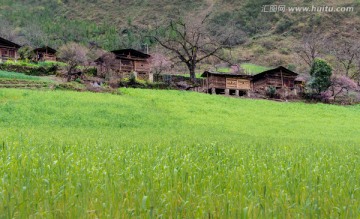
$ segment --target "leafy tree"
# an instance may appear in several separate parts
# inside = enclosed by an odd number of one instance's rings
[[[316,94],[321,94],[321,92],[325,91],[331,86],[331,82],[332,68],[326,61],[318,58],[315,59],[311,69],[310,74],[312,77],[309,84],[311,89],[315,90]]]
[[[21,47],[18,51],[18,55],[19,54],[21,60],[32,60],[35,56],[35,54],[33,48],[30,46],[25,46]]]

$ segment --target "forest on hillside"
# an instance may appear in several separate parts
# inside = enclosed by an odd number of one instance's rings
[[[209,18],[206,26],[209,33],[219,40],[227,39],[226,43],[232,48],[233,61],[237,63],[244,60],[266,66],[275,66],[280,65],[295,67],[299,71],[306,71],[304,64],[295,53],[295,47],[303,45],[304,37],[313,32],[319,33],[330,44],[340,47],[344,39],[358,40],[360,36],[360,9],[360,0],[335,1],[329,0],[322,4],[306,0],[293,0],[285,2],[287,6],[308,6],[319,5],[342,6],[352,6],[356,9],[351,13],[262,13],[262,6],[267,5],[276,5],[283,4],[283,2],[274,0],[204,0],[194,1],[186,0],[182,1],[170,0],[136,0],[132,1],[116,0],[97,0],[85,1],[63,0],[0,0],[0,36],[24,45],[30,45],[34,47],[46,45],[56,48],[68,42],[76,42],[85,45],[96,45],[106,50],[111,50],[125,48],[132,48],[142,50],[149,45],[151,53],[158,50],[156,41],[149,37],[157,31],[167,25],[170,20],[175,20],[180,18],[195,19],[198,14],[209,9]],[[335,66],[340,66],[335,57],[328,57],[329,61]],[[325,57],[328,52],[324,51]]]

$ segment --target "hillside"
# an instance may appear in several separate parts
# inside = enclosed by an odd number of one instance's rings
[[[157,27],[167,23],[171,19],[196,16],[200,11],[211,8],[209,28],[216,36],[232,35],[233,53],[235,61],[247,60],[249,62],[266,66],[289,65],[295,66],[299,70],[304,70],[298,58],[293,51],[293,47],[301,42],[302,37],[307,33],[313,30],[321,30],[321,34],[328,38],[340,39],[344,37],[359,38],[360,15],[359,0],[352,0],[340,1],[328,0],[321,3],[295,0],[286,1],[286,6],[321,6],[325,5],[337,7],[344,6],[354,6],[354,12],[348,13],[289,13],[261,13],[262,5],[280,5],[284,2],[273,0],[258,0],[254,1],[246,0],[237,1],[229,0],[201,0],[197,1],[155,0],[148,1],[140,0],[129,1],[117,0],[95,0],[89,1],[55,0],[44,1],[38,0],[20,1],[0,0],[0,35],[21,43],[27,43],[35,46],[44,45],[49,45],[56,48],[66,42],[73,41],[87,44],[94,43],[108,50],[129,47],[140,49],[146,44],[150,45],[150,52],[158,51],[156,46],[148,37]]]
[[[283,218],[359,218],[360,193],[358,187],[360,173],[359,164],[359,106],[345,107],[320,104],[282,103],[258,100],[245,100],[178,91],[166,91],[122,89],[122,95],[83,93],[63,91],[31,91],[8,89],[0,89],[0,173],[2,177],[0,199],[0,218],[93,218],[241,218]]]

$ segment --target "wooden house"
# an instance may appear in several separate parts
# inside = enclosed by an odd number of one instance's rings
[[[241,96],[246,94],[247,92],[248,91],[252,89],[251,80],[251,76],[249,75],[240,74],[222,73],[206,71],[201,76],[201,77],[205,77],[206,83],[205,81],[207,93],[216,94],[221,94]]]
[[[35,61],[57,61],[56,52],[58,52],[54,49],[47,46],[39,48],[37,48],[34,50],[35,56]]]
[[[97,66],[98,74],[103,75],[110,70],[120,77],[126,77],[130,75],[130,73],[135,73],[137,78],[142,80],[146,80],[153,81],[153,78],[151,72],[151,56],[149,55],[133,49],[125,49],[121,50],[110,51],[114,55],[115,59],[111,61],[110,68],[107,63],[106,64],[105,55],[96,60],[95,62]]]
[[[291,90],[295,88],[295,79],[297,78],[298,74],[284,67],[280,66],[281,67],[274,68],[255,75],[239,74],[224,73],[212,72],[207,71],[202,74],[202,77],[206,78],[206,89],[208,93],[217,94],[221,94],[241,96],[248,94],[249,96],[249,91],[256,92],[260,93],[266,91],[267,88],[271,86],[275,87],[277,89],[286,88]]]
[[[0,60],[5,61],[9,59],[17,59],[18,57],[18,50],[21,46],[17,44],[0,37]]]
[[[252,79],[253,86],[253,90],[264,90],[270,86],[274,87],[278,89],[282,88],[286,88],[293,89],[295,86],[295,79],[297,78],[298,74],[282,66],[279,66],[279,67],[265,71],[261,73],[254,75]]]

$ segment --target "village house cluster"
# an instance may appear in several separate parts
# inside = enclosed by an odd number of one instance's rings
[[[304,81],[298,78],[298,74],[280,65],[279,67],[262,72],[258,74],[252,75],[237,73],[224,73],[205,71],[202,75],[203,78],[205,78],[205,87],[207,93],[216,94],[221,94],[239,96],[245,96],[251,97],[251,94],[255,95],[256,94],[265,95],[269,87],[272,87],[277,90],[282,90],[282,95],[286,97],[291,96],[297,96],[302,90],[302,86]]]
[[[18,51],[21,47],[21,46],[15,43],[0,37],[0,61],[5,61],[11,59],[15,60],[19,58]],[[51,48],[47,46],[43,47],[34,49],[35,56],[35,60],[38,61],[56,61],[56,50]]]
[[[202,75],[203,81],[201,90],[211,94],[219,94],[239,96],[246,96],[251,97],[257,94],[264,95],[269,87],[280,90],[285,97],[292,96],[297,96],[302,90],[303,81],[298,79],[298,74],[282,66],[265,71],[255,75],[250,75],[242,73],[238,71],[234,73],[225,73],[209,71],[205,71]],[[123,78],[128,77],[131,73],[135,72],[137,78],[150,81],[154,80],[151,70],[151,56],[133,49],[112,50],[113,58],[108,64],[106,54],[100,57],[95,61],[98,75],[104,77],[107,72],[111,71]],[[21,46],[5,39],[0,38],[0,60],[19,59],[18,50]],[[57,61],[56,50],[47,46],[40,48],[36,48],[34,52],[36,56],[36,61]]]

